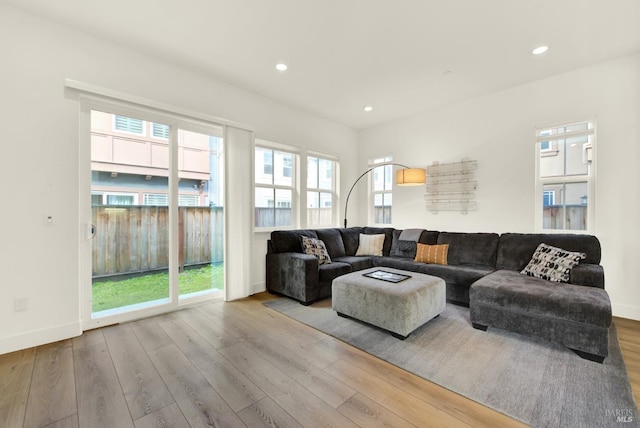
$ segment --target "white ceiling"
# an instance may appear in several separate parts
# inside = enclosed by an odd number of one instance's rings
[[[359,129],[485,93],[536,80],[640,50],[640,0],[292,0],[0,0],[64,24],[139,50],[232,84]],[[540,44],[550,45],[549,51],[541,56],[531,56],[531,49]],[[275,64],[281,60],[290,66],[285,73],[275,71]],[[368,114],[362,110],[366,104],[375,109]]]

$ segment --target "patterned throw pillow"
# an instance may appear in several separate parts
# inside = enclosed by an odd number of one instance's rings
[[[302,240],[302,248],[304,253],[309,255],[313,255],[319,259],[319,264],[330,264],[331,260],[326,248],[324,242],[318,239],[313,238],[309,238],[305,236],[301,236]]]
[[[358,256],[364,256],[368,255],[373,256],[383,256],[383,247],[385,238],[385,234],[359,234],[359,245],[355,255]]]
[[[555,282],[568,282],[570,277],[570,272],[572,268],[580,263],[580,261],[586,258],[586,253],[572,252],[568,251],[542,243],[537,248],[527,266],[520,272],[522,274],[539,278]]]
[[[447,265],[447,259],[449,244],[430,245],[418,243],[417,245],[416,256],[414,261],[423,263],[434,264]]]

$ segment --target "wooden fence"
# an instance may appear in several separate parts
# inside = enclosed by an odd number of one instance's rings
[[[92,273],[94,277],[149,271],[168,268],[169,254],[169,224],[168,207],[156,206],[93,206],[92,211],[92,222],[96,231],[92,247]],[[223,207],[179,207],[179,260],[180,266],[223,261]]]
[[[547,206],[543,208],[543,229],[550,229],[583,230],[587,228],[587,205],[566,205],[566,214],[562,206]]]

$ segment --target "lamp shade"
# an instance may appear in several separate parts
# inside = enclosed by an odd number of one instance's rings
[[[422,168],[405,168],[397,171],[396,176],[396,184],[402,186],[410,186],[421,185],[426,183],[426,170]]]

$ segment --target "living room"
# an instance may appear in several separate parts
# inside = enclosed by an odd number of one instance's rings
[[[1,109],[7,143],[0,148],[5,194],[11,195],[14,208],[2,211],[2,262],[4,278],[0,287],[0,354],[73,337],[82,333],[82,280],[78,262],[83,252],[78,197],[81,189],[78,134],[80,113],[77,97],[65,84],[65,78],[247,125],[258,138],[295,147],[302,153],[323,153],[340,159],[340,207],[350,186],[368,166],[369,160],[392,155],[394,162],[420,167],[468,158],[478,161],[476,211],[431,213],[425,209],[424,188],[393,188],[393,226],[399,228],[417,227],[460,232],[533,232],[535,223],[535,131],[537,127],[595,119],[597,125],[595,193],[595,225],[592,231],[602,243],[602,261],[614,316],[640,321],[640,290],[635,284],[635,255],[640,252],[640,232],[635,218],[640,206],[640,178],[636,164],[640,156],[640,58],[638,29],[618,28],[635,36],[635,49],[532,81],[511,81],[510,85],[414,112],[409,115],[366,125],[384,106],[378,104],[367,114],[358,103],[358,113],[364,117],[362,127],[350,126],[229,83],[191,63],[185,65],[127,45],[127,40],[111,40],[54,19],[55,9],[38,12],[38,2],[1,1],[0,6],[0,44],[5,57],[0,73],[3,79]],[[238,263],[229,299],[265,291],[265,255],[268,233],[254,233],[249,213],[237,230],[240,244],[226,256]],[[235,157],[227,166],[229,183],[247,191],[238,205],[250,213],[252,192],[248,157]],[[368,196],[364,184],[353,194],[349,209],[349,224],[368,224]],[[628,2],[628,10],[615,10],[615,16],[637,17],[637,5]],[[614,31],[618,23],[596,17],[590,23]],[[453,67],[451,76],[441,76],[447,86],[466,76]],[[16,312],[13,304],[18,297],[29,297],[28,310]],[[532,58],[527,44],[523,57],[537,68],[546,58]],[[51,215],[55,221],[54,227],[43,227],[43,217]],[[274,85],[283,85],[283,75],[274,75]],[[336,227],[342,220],[341,214],[335,220]]]

